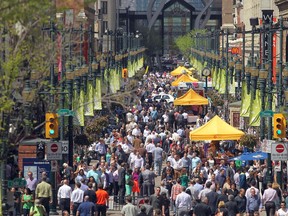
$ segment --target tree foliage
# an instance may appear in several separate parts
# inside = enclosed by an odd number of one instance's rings
[[[180,51],[184,56],[188,58],[188,57],[190,53],[191,47],[195,47],[196,45],[196,39],[195,39],[197,34],[204,34],[206,30],[193,30],[188,33],[182,36],[178,37],[175,41],[176,45]]]
[[[0,32],[1,38],[0,45],[0,81],[1,85],[0,88],[1,92],[0,99],[0,112],[11,112],[14,102],[11,95],[13,91],[21,92],[23,89],[23,81],[19,83],[15,82],[16,78],[20,78],[22,80],[27,79],[31,71],[34,70],[40,73],[43,72],[47,61],[47,47],[42,43],[43,39],[41,29],[44,24],[48,22],[51,11],[51,0],[45,0],[41,1],[35,0],[2,0],[0,6]]]
[[[246,134],[242,136],[239,141],[239,144],[246,147],[250,149],[253,149],[257,144],[257,137],[254,135],[248,134]]]

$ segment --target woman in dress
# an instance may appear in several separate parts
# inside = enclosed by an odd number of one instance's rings
[[[140,171],[139,173],[139,168],[136,167],[134,170],[134,172],[132,174],[132,178],[134,183],[132,189],[133,195],[134,197],[136,192],[138,196],[140,192],[140,190],[138,182]]]
[[[132,188],[134,184],[134,182],[132,178],[132,171],[130,168],[125,175],[125,182],[126,196],[130,196],[132,193]]]
[[[29,216],[29,214],[30,210],[33,205],[34,199],[33,201],[33,196],[30,189],[29,188],[25,188],[24,193],[22,197],[22,201],[21,201],[23,204],[23,215],[25,216]]]

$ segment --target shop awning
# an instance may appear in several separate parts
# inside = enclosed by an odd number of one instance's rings
[[[180,97],[175,99],[174,101],[174,105],[208,105],[208,99],[205,98],[195,92],[194,90],[190,89],[190,90],[185,93],[185,94]]]
[[[193,131],[190,132],[190,139],[193,140],[236,140],[240,139],[241,136],[245,133],[235,128],[227,123],[218,116],[216,114],[216,116],[212,118],[209,122]]]
[[[171,83],[172,86],[178,86],[180,82],[198,82],[198,80],[194,78],[187,74],[184,74],[181,76],[176,80]]]

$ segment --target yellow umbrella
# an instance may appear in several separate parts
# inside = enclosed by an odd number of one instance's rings
[[[169,74],[172,76],[176,76],[181,75],[186,73],[190,75],[192,75],[192,72],[188,70],[188,69],[183,66],[180,66],[178,67]]]
[[[172,86],[178,86],[180,82],[198,82],[198,80],[192,77],[187,74],[183,74],[183,75],[178,78],[178,79],[171,83]]]

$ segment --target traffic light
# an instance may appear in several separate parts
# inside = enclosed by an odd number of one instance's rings
[[[59,134],[59,128],[58,115],[55,113],[46,113],[45,116],[45,137],[48,139],[54,139],[58,138]]]
[[[122,78],[126,78],[124,79],[128,78],[128,69],[127,68],[123,68],[122,71]]]
[[[286,120],[285,116],[281,113],[276,113],[273,115],[273,119],[274,127],[273,134],[274,138],[286,138]]]
[[[36,145],[37,143],[36,148],[36,158],[42,160],[45,158],[45,143],[43,142],[37,142]]]

